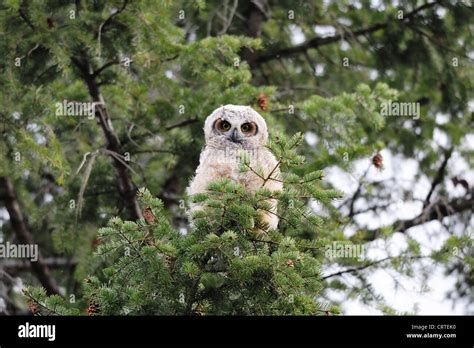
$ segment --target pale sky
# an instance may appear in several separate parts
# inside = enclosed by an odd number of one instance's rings
[[[452,289],[456,278],[452,276],[446,276],[438,265],[427,281],[430,292],[421,292],[419,281],[397,274],[403,288],[395,290],[394,283],[390,274],[397,275],[395,271],[388,272],[384,270],[368,271],[370,282],[378,293],[383,294],[389,304],[399,312],[408,311],[423,315],[437,314],[442,315],[474,313],[474,305],[467,309],[465,304],[459,304],[454,308],[451,301],[446,298],[446,292]],[[372,166],[367,175],[367,182],[395,178],[395,182],[392,197],[395,203],[384,213],[369,213],[359,215],[358,222],[374,228],[388,224],[397,219],[409,219],[418,215],[421,210],[421,202],[410,203],[397,198],[397,185],[407,188],[413,187],[412,191],[414,198],[425,198],[432,183],[425,178],[415,183],[414,177],[418,166],[416,161],[403,159],[402,156],[392,156],[390,152],[386,150],[380,152],[384,158],[384,170],[380,171]],[[429,251],[440,247],[450,235],[444,230],[438,221],[432,221],[421,226],[412,228],[406,233],[420,243],[422,254],[427,255]],[[360,178],[370,163],[370,159],[357,161],[352,172],[352,177],[338,168],[329,168],[325,170],[326,179],[350,197],[356,188],[358,184],[354,178]],[[449,178],[458,174],[472,184],[474,180],[474,171],[470,169],[464,160],[455,154],[449,163],[446,182],[451,198],[463,196],[465,192],[460,186],[454,187]],[[356,300],[352,300],[344,303],[342,311],[346,314],[382,314],[379,310],[368,307]],[[389,240],[389,251],[392,257],[406,245],[405,236],[397,232]],[[381,243],[376,242],[369,247],[367,256],[371,259],[378,259],[388,256]],[[473,136],[469,134],[466,138],[465,146],[474,149]],[[329,274],[342,268],[329,267],[325,273]],[[443,137],[435,134],[435,139],[437,143],[446,141]],[[343,279],[351,279],[350,274]],[[427,259],[422,261],[430,263]],[[456,231],[457,234],[463,231]]]

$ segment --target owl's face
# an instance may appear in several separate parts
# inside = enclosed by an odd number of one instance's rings
[[[227,146],[234,147],[240,147],[248,149],[266,145],[268,134],[266,123],[262,116],[250,107],[247,106],[233,105],[228,104],[217,109],[206,119],[204,129],[206,140],[206,144],[219,147],[223,147]]]

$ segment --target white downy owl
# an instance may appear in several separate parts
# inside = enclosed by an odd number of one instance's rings
[[[205,121],[204,130],[206,143],[200,155],[200,162],[195,174],[187,190],[187,194],[191,196],[197,193],[204,193],[210,183],[220,178],[228,178],[239,183],[252,193],[262,187],[266,187],[271,191],[281,191],[283,187],[282,182],[279,177],[280,172],[278,166],[278,162],[275,157],[266,146],[268,135],[267,125],[263,117],[249,106],[233,105],[225,105],[215,110]],[[262,220],[268,224],[269,228],[276,229],[278,224],[278,217],[276,213],[276,199],[269,199],[272,206],[271,212],[262,211]],[[240,170],[240,157],[241,149],[246,151],[250,160],[249,166],[258,173],[249,170],[244,172]],[[199,204],[191,204],[191,212],[199,208]],[[269,178],[266,182],[263,178]]]

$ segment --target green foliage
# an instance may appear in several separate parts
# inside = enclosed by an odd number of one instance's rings
[[[74,263],[74,268],[51,270],[65,298],[45,296],[33,274],[21,272],[30,300],[39,304],[41,314],[84,314],[98,306],[100,314],[298,314],[339,313],[346,299],[357,299],[387,314],[400,313],[388,305],[366,277],[378,268],[417,278],[423,287],[431,269],[420,263],[427,259],[458,278],[452,298],[458,295],[472,303],[472,238],[463,226],[472,225],[472,218],[465,211],[440,220],[449,233],[438,250],[428,250],[412,235],[405,232],[405,244],[396,256],[387,250],[399,227],[386,219],[393,217],[389,209],[400,199],[421,203],[415,184],[435,181],[444,147],[453,147],[453,156],[432,196],[432,202],[452,200],[450,178],[463,176],[474,164],[472,141],[473,42],[472,9],[461,0],[432,2],[407,20],[397,19],[399,9],[407,15],[416,8],[416,2],[404,2],[395,8],[390,0],[382,0],[376,10],[371,1],[269,1],[258,29],[250,24],[255,2],[238,1],[234,12],[227,1],[7,1],[0,3],[0,177],[11,179],[28,227],[45,258],[63,258]],[[185,207],[185,188],[195,170],[204,141],[201,125],[212,110],[226,103],[251,105],[265,117],[271,136],[268,146],[280,164],[284,189],[277,194],[262,188],[252,195],[230,180],[215,181],[206,192],[192,198],[207,208],[195,212],[192,228]],[[368,182],[353,169],[382,150],[417,167],[411,187],[396,183],[406,168],[394,168],[394,178]],[[372,248],[367,235],[377,237],[389,259],[325,258],[326,247],[334,241]],[[98,98],[104,102],[113,136],[108,138],[100,118],[56,114],[56,104],[65,101],[90,102]],[[420,102],[421,118],[383,116],[380,107],[390,101]],[[261,213],[272,209],[269,200],[276,200],[280,222],[278,230],[266,231]],[[138,186],[142,211],[149,209],[153,219],[135,221],[129,205]],[[357,191],[347,195],[337,177],[324,178],[323,172],[338,170],[359,182],[349,185]],[[14,226],[7,219],[1,224],[0,238],[11,241],[16,239]],[[260,168],[251,168],[247,153],[241,152],[241,170],[261,174]],[[132,195],[124,194],[120,175],[130,177]],[[467,199],[472,196],[472,182],[466,177],[470,188],[454,198]],[[327,39],[315,29],[334,29],[335,37]],[[297,32],[305,40],[302,47],[294,42]],[[465,165],[451,165],[456,155]],[[337,292],[344,300],[337,301],[329,294]],[[376,233],[369,229],[377,222]],[[116,140],[116,153],[110,150]]]
[[[293,174],[288,176],[291,180],[285,180],[285,190],[274,194],[264,187],[252,195],[237,183],[224,179],[210,184],[207,193],[195,195],[194,200],[204,203],[205,208],[194,213],[194,228],[189,233],[181,234],[172,227],[164,214],[162,202],[145,189],[140,189],[138,195],[141,205],[150,211],[153,217],[135,222],[112,218],[107,226],[99,230],[100,243],[96,251],[96,257],[101,257],[109,265],[98,274],[87,278],[84,289],[86,298],[99,306],[101,314],[153,314],[166,315],[202,313],[216,315],[231,314],[250,315],[315,314],[328,312],[321,309],[317,299],[321,286],[321,246],[312,241],[318,240],[317,234],[323,227],[323,220],[310,212],[303,202],[312,195],[329,199],[337,197],[336,193],[318,187],[316,183],[322,179],[322,172],[307,173],[304,178]],[[301,133],[287,139],[280,135],[271,143],[281,149],[277,158],[289,169],[305,160],[296,154],[295,149],[302,139]],[[283,226],[278,230],[268,230],[261,220],[261,212],[272,208],[264,201],[271,198],[278,199]],[[78,310],[74,305],[69,313],[63,302],[57,304],[57,296],[48,298],[39,289],[32,289],[27,293],[45,308],[55,308],[56,312],[75,314]],[[312,236],[306,240],[302,235]]]

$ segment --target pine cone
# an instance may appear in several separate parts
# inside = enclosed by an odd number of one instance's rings
[[[144,218],[148,224],[153,224],[155,221],[155,217],[152,211],[151,207],[146,207],[143,212],[143,214]]]
[[[90,316],[97,314],[100,312],[100,308],[98,304],[95,300],[91,299],[89,302],[89,305],[87,309],[87,314]]]
[[[372,159],[372,162],[374,166],[378,169],[383,169],[383,158],[382,156],[378,151],[377,155],[376,153]]]
[[[262,111],[266,111],[268,108],[268,98],[266,94],[262,92],[263,93],[260,93],[257,99],[258,104],[260,108]]]
[[[289,258],[286,262],[287,266],[290,267],[294,267],[294,261],[290,259]]]
[[[49,17],[48,16],[47,21],[48,27],[49,29],[54,28],[55,24],[53,19]]]
[[[34,300],[33,301],[32,299],[27,302],[28,306],[33,315],[35,315],[39,313],[39,307],[38,303]]]
[[[198,316],[203,316],[205,314],[204,309],[202,305],[198,304],[193,312],[193,315]]]
[[[167,267],[170,267],[172,264],[173,258],[167,255],[165,255],[164,258],[164,262]]]
[[[100,238],[96,237],[92,240],[92,248],[95,249],[101,242]]]
[[[451,179],[454,186],[457,186],[459,184],[462,186],[467,190],[469,190],[469,186],[468,182],[464,179],[459,177],[460,176],[455,176]]]

